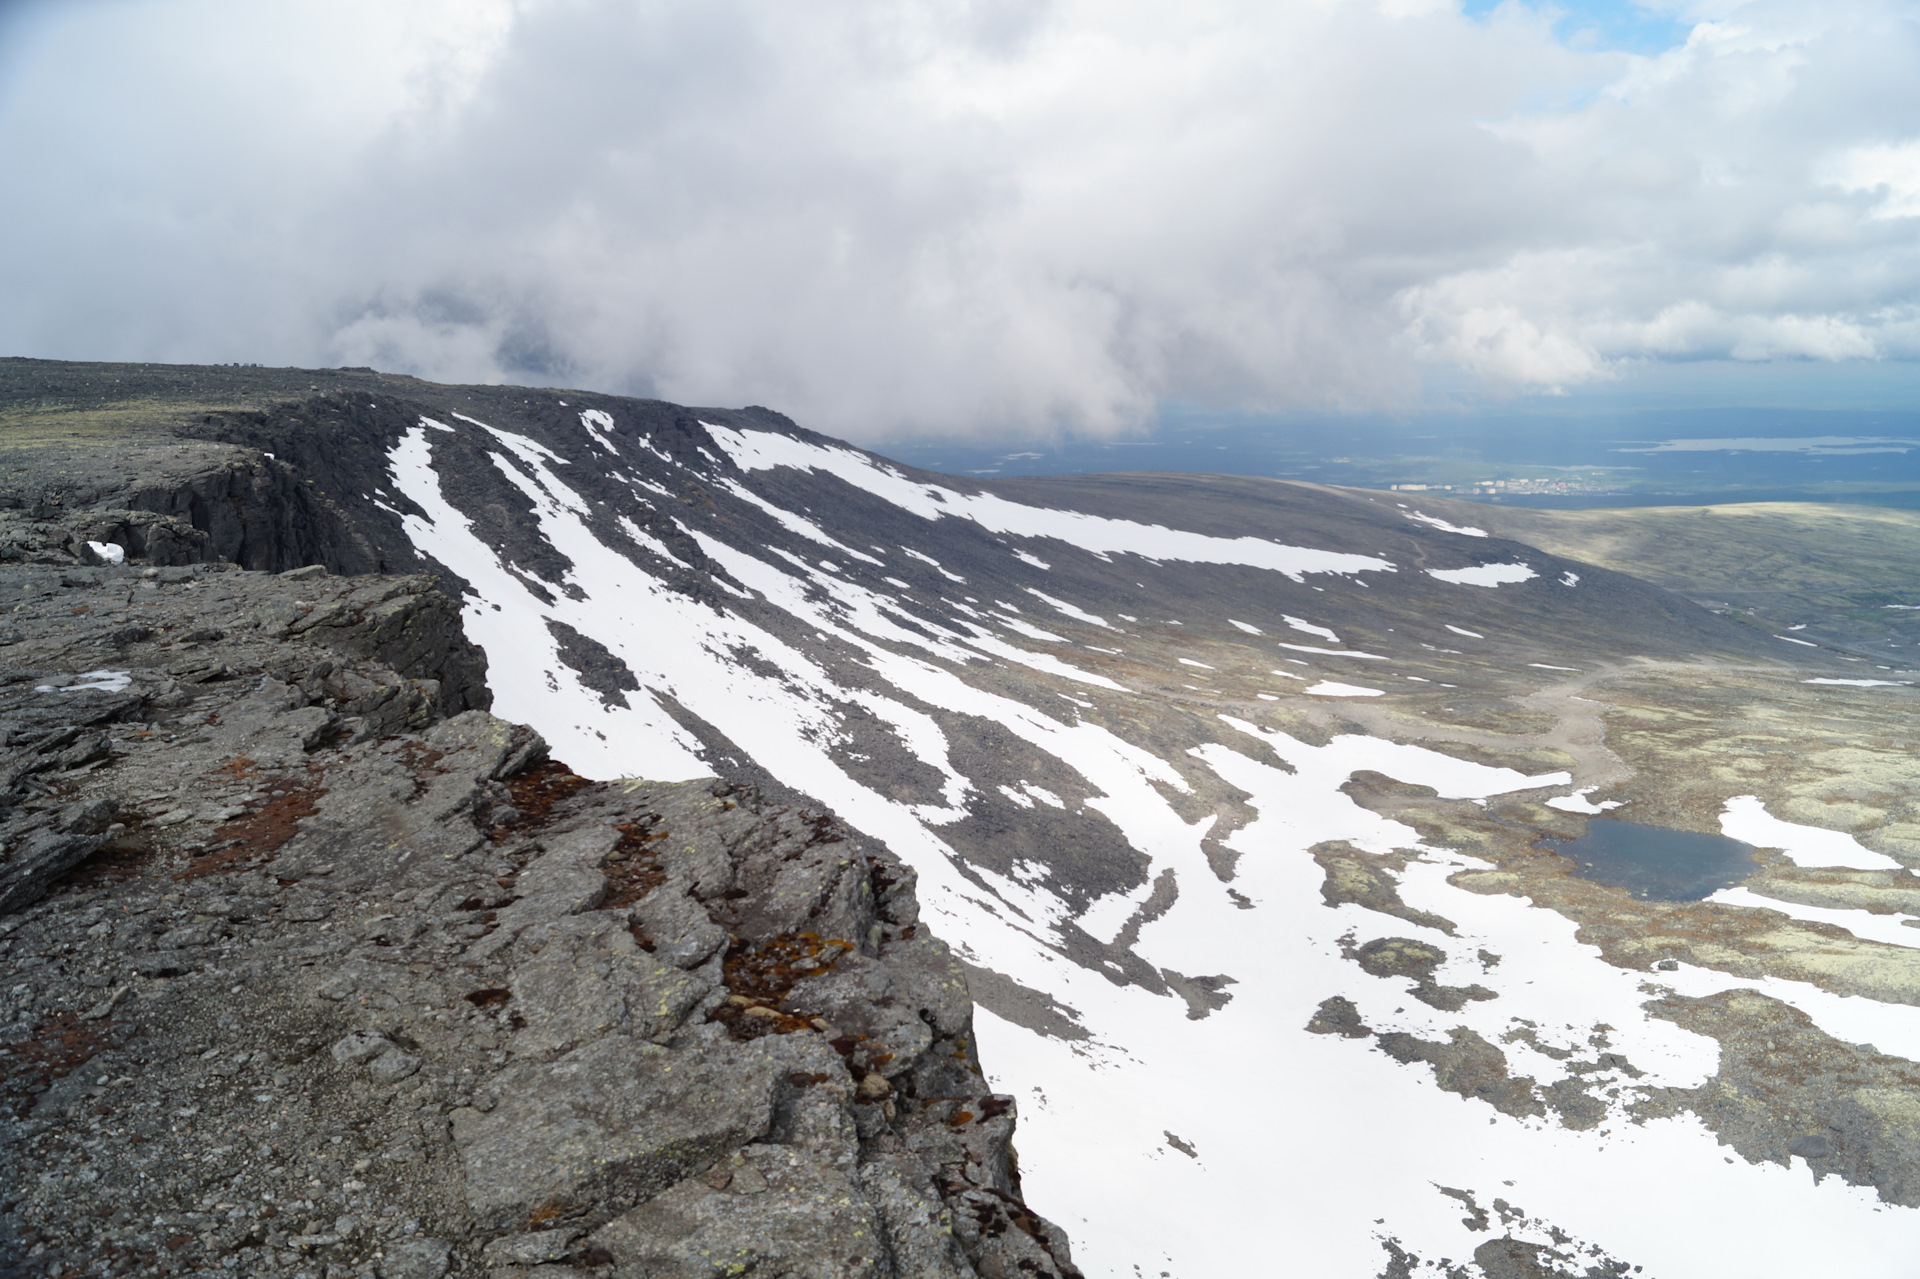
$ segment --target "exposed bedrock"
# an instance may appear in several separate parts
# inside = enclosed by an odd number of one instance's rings
[[[0,651],[0,894],[0,1088],[0,1267],[13,1274],[228,1272],[357,1276],[842,1276],[956,1279],[1075,1275],[1064,1234],[1025,1208],[1012,1144],[1015,1110],[981,1075],[963,972],[919,922],[912,871],[828,818],[721,783],[589,782],[549,759],[537,735],[485,713],[484,669],[431,580],[220,568],[0,566],[10,640]]]

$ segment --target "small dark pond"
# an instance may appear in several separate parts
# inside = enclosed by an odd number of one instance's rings
[[[1723,888],[1734,886],[1757,870],[1750,845],[1722,836],[1675,830],[1601,817],[1589,818],[1586,835],[1576,840],[1549,838],[1535,845],[1573,860],[1579,877],[1628,890],[1633,896],[1644,899],[1676,901],[1700,900]]]

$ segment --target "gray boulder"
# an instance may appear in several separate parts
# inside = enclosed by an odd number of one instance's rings
[[[524,1230],[541,1220],[602,1219],[679,1181],[736,1148],[766,1136],[783,1067],[771,1054],[721,1040],[684,1052],[622,1037],[610,1037],[584,1046],[550,1063],[517,1063],[496,1077],[497,1106],[485,1115],[469,1108],[453,1112],[452,1134],[464,1169],[467,1203],[476,1220],[491,1231]]]
[[[551,1057],[614,1032],[658,1040],[673,1033],[712,984],[659,960],[640,949],[619,912],[597,911],[558,920],[540,930],[537,953],[521,959],[512,978],[513,1001],[527,1023],[513,1041],[516,1054]]]
[[[652,1279],[710,1279],[717,1275],[762,1273],[804,1279],[891,1279],[897,1272],[891,1264],[884,1225],[874,1207],[844,1174],[790,1147],[755,1145],[746,1147],[702,1177],[689,1178],[610,1223],[595,1234],[591,1242],[613,1256],[618,1273],[645,1275]]]

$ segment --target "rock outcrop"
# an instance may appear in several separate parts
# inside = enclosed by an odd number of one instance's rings
[[[488,715],[484,660],[460,633],[456,606],[426,577],[331,577],[316,567],[273,575],[221,566],[85,566],[72,543],[46,540],[0,574],[0,1165],[0,1269],[19,1275],[228,1273],[314,1276],[843,1276],[947,1279],[1074,1275],[1064,1235],[1024,1207],[1013,1148],[1014,1099],[992,1093],[979,1069],[963,973],[918,920],[912,871],[819,813],[773,804],[725,783],[588,782],[550,758],[536,734]]]

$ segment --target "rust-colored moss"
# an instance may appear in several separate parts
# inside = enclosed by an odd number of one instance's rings
[[[724,1023],[732,1037],[740,1040],[815,1028],[810,1021],[780,1010],[780,1004],[798,981],[830,971],[843,956],[855,949],[853,942],[837,939],[824,939],[812,931],[778,936],[756,947],[737,941],[729,948],[723,965],[725,983],[731,993],[728,1001],[715,1010],[710,1019]]]
[[[611,909],[629,906],[666,881],[666,874],[659,864],[654,845],[667,837],[664,831],[650,833],[648,823],[625,823],[614,828],[622,833],[620,841],[609,854],[601,868],[607,878],[608,894],[601,907]]]
[[[318,802],[328,791],[318,784],[324,772],[316,765],[307,768],[305,778],[283,775],[278,789],[261,808],[217,827],[213,833],[217,842],[214,850],[191,861],[187,868],[173,875],[176,880],[189,880],[248,869],[273,855],[297,834],[299,821],[318,812]],[[222,767],[236,776],[255,777],[256,773],[236,771],[236,764],[251,769],[251,761],[237,759]]]
[[[519,815],[512,821],[495,827],[490,837],[496,841],[504,840],[513,834],[536,828],[550,819],[554,806],[592,783],[581,777],[559,760],[548,759],[508,779],[505,784],[511,796],[512,806]]]
[[[39,1024],[25,1040],[0,1048],[0,1096],[6,1109],[15,1115],[24,1114],[35,1095],[88,1062],[108,1041],[108,1027],[84,1024],[76,1013],[62,1012]]]

